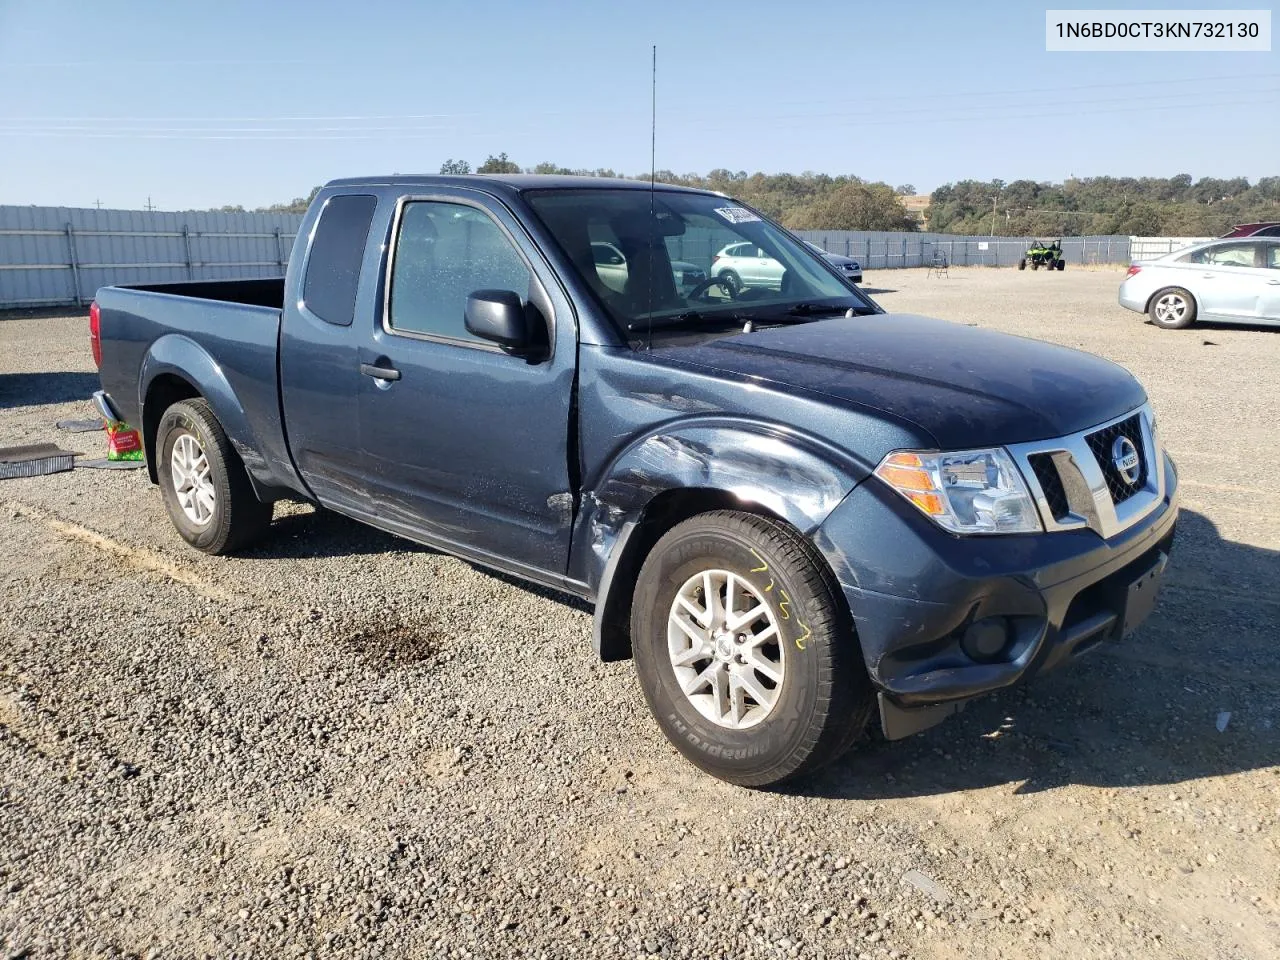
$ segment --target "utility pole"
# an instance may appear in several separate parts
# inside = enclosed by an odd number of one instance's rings
[[[95,199],[94,204],[97,209],[101,209],[102,205],[100,199]]]
[[[997,192],[993,197],[993,209],[991,231],[991,236],[994,236],[996,227],[997,213],[997,208],[999,193]]]
[[[153,211],[155,208],[150,198],[152,197],[148,196],[145,208],[148,211]]]

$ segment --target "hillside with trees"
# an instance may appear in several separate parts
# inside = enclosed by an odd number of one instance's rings
[[[1194,181],[1187,173],[1168,178],[1129,178],[1101,177],[1070,179],[1061,184],[1023,180],[1011,182],[966,180],[934,190],[927,213],[929,229],[945,233],[1016,236],[1067,235],[1219,236],[1238,223],[1280,220],[1280,177],[1265,177],[1252,184],[1244,177],[1222,179],[1207,177]]]
[[[1253,183],[1242,177],[1223,179],[1207,177],[1194,181],[1188,174],[1166,178],[1075,178],[1059,183],[1018,180],[1013,182],[964,180],[934,190],[925,213],[928,230],[944,233],[1012,236],[1119,235],[1216,236],[1238,223],[1280,219],[1280,177],[1264,177]],[[706,174],[657,171],[658,182],[709,189],[733,195],[772,216],[791,229],[836,230],[915,231],[924,225],[902,202],[916,191],[909,183],[896,187],[850,175],[831,175],[811,172],[767,174],[717,168]],[[648,173],[629,174],[608,169],[565,168],[549,161],[523,168],[504,152],[487,158],[473,168],[469,161],[450,159],[439,167],[442,174],[493,173],[563,174],[648,179]],[[262,209],[268,212],[303,212],[319,187],[306,196]]]

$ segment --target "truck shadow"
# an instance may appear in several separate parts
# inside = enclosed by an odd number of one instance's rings
[[[929,795],[1015,784],[1020,794],[1074,784],[1115,787],[1166,785],[1280,765],[1280,666],[1275,659],[1276,621],[1280,606],[1274,585],[1280,581],[1280,552],[1223,540],[1212,521],[1197,512],[1183,509],[1170,572],[1156,612],[1133,639],[1100,647],[1073,664],[1016,689],[973,702],[965,711],[929,731],[896,743],[865,741],[826,770],[783,788],[785,792],[834,798],[881,799]]]
[[[79,400],[89,401],[95,390],[99,389],[99,379],[96,373],[60,371],[56,372],[0,374],[0,409],[72,402]]]

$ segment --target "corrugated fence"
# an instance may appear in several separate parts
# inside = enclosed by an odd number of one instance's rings
[[[118,283],[146,283],[172,280],[283,276],[301,214],[139,211],[9,206],[0,206],[0,308],[88,303],[100,286]],[[798,231],[799,235],[833,253],[855,257],[866,271],[927,266],[942,257],[951,265],[1015,266],[1034,238],[1020,238],[853,231]],[[1068,264],[1126,264],[1191,244],[1192,238],[1062,237],[1063,254]],[[675,257],[707,265],[718,250],[710,235],[690,235],[671,240]]]
[[[287,214],[201,212],[172,212],[9,206],[0,206],[0,307],[83,304],[90,301],[100,286],[118,283],[147,283],[179,280],[282,276],[302,216]]]
[[[1016,265],[1036,238],[1022,237],[961,236],[932,233],[903,233],[844,231],[797,231],[799,236],[817,244],[829,252],[856,258],[865,270],[928,266],[938,257],[945,257],[947,264],[960,266],[973,265],[1011,267]],[[1130,236],[1045,237],[1044,242],[1060,239],[1066,264],[1129,264]]]

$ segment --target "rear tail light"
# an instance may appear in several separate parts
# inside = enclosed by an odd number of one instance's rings
[[[89,311],[89,329],[92,353],[96,368],[101,366],[100,308],[95,300],[91,305]]]
[[[1133,277],[1141,271],[1141,267],[1137,265],[1129,266],[1126,277]]]
[[[713,265],[721,258],[721,254],[714,254],[711,262]]]

